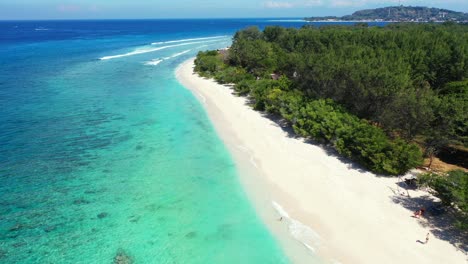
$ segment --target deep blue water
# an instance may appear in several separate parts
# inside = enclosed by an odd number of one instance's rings
[[[202,50],[229,46],[234,31],[249,26],[283,25],[290,27],[301,27],[303,22],[284,22],[258,19],[200,20],[117,20],[93,21],[0,21],[0,263],[110,263],[119,257],[132,259],[136,263],[289,263],[288,258],[256,215],[237,179],[237,172],[231,157],[215,133],[202,107],[193,96],[175,80],[174,71],[179,64]]]

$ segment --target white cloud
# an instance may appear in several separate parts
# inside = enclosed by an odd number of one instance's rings
[[[79,5],[69,4],[62,4],[57,6],[57,10],[61,12],[77,12],[81,10],[83,8]]]
[[[265,2],[264,5],[267,8],[291,8],[295,6],[295,4],[291,2],[284,2],[268,1],[269,2]]]
[[[320,6],[324,5],[324,4],[322,0],[310,0],[306,1],[302,4],[305,6]]]
[[[284,8],[305,7],[316,6],[320,6],[324,5],[323,0],[307,0],[305,1],[286,2],[272,1],[265,2],[264,1],[263,6],[267,8],[279,8],[277,9]]]
[[[357,1],[339,0],[332,0],[330,4],[331,6],[336,7],[346,7],[359,6],[364,4],[363,1]]]

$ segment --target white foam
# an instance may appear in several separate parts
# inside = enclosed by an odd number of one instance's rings
[[[171,43],[177,43],[181,42],[196,41],[201,40],[216,39],[229,37],[225,35],[223,36],[206,37],[200,38],[193,38],[187,39],[175,40],[159,42],[150,43],[153,45],[157,45]]]
[[[243,152],[244,152],[249,155],[249,162],[257,169],[259,169],[259,167],[255,161],[255,159],[253,155],[252,156],[251,151],[248,147],[241,145],[237,145],[237,149],[238,148]]]
[[[156,60],[152,60],[145,63],[145,65],[148,65],[155,66],[162,62],[164,60],[160,59],[154,59]]]
[[[46,28],[40,27],[39,28],[35,28],[35,31],[47,31],[50,29]]]
[[[186,50],[172,55],[168,57],[165,57],[164,60],[165,60],[177,57],[186,53],[190,52],[192,50],[190,49],[188,50]]]
[[[250,150],[248,148],[242,145],[239,145],[236,147],[240,149],[244,152],[248,152]]]
[[[290,234],[298,241],[302,243],[307,249],[313,253],[315,253],[315,247],[319,247],[321,238],[313,229],[290,217],[288,213],[277,203],[274,201],[272,201],[272,204],[275,210],[276,210],[283,220],[287,221]]]
[[[306,243],[303,243],[304,246],[309,250],[314,253],[316,252],[314,248],[310,246]]]
[[[309,22],[309,21],[301,19],[278,19],[274,20],[266,20],[269,22]]]
[[[172,45],[163,46],[154,48],[145,48],[134,50],[134,51],[123,54],[114,55],[101,57],[100,60],[106,60],[118,58],[125,57],[142,54],[161,50],[169,48],[182,46],[189,45],[219,41],[217,40],[209,40],[207,41],[200,41],[184,43]]]
[[[190,49],[171,55],[171,56],[160,59],[154,59],[150,61],[146,62],[145,61],[145,65],[148,65],[155,66],[164,61],[167,60],[174,58],[178,56],[182,55],[191,51],[191,49]]]
[[[258,169],[259,168],[256,162],[255,161],[253,156],[250,156],[250,161],[253,166]]]
[[[197,92],[198,96],[202,99],[202,103],[205,104],[206,104],[206,99],[201,93]]]

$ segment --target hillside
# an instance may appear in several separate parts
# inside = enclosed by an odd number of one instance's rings
[[[374,9],[369,9],[357,11],[350,15],[339,17],[328,16],[326,17],[315,17],[305,18],[309,21],[321,21],[325,20],[332,21],[386,21],[409,22],[443,22],[447,21],[464,22],[468,22],[468,13],[458,12],[445,9],[423,7],[401,6],[395,6],[391,7],[387,7]]]

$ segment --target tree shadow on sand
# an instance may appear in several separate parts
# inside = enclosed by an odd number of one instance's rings
[[[431,195],[427,195],[416,197],[410,197],[400,194],[396,194],[390,198],[396,203],[399,204],[408,210],[408,215],[412,217],[414,212],[422,208],[426,209],[424,214],[421,219],[417,219],[419,224],[431,231],[434,236],[442,240],[447,241],[466,254],[468,251],[468,232],[463,232],[455,226],[456,216],[454,209],[442,206],[442,204],[434,199]],[[422,219],[428,220],[426,222]]]
[[[302,140],[304,143],[312,145],[317,146],[323,149],[327,155],[336,158],[347,165],[349,169],[353,169],[362,173],[368,172],[368,170],[354,161],[341,155],[329,144],[325,144],[322,142],[315,140],[311,138],[305,138],[295,133],[291,123],[278,114],[269,113],[265,111],[260,111],[254,110],[262,116],[272,121],[276,126],[280,128],[285,132],[286,136],[290,138]],[[234,85],[228,84],[224,84],[222,85],[231,90],[231,94],[237,97],[245,98],[245,105],[250,108],[254,109],[255,100],[250,96],[241,95],[234,90]],[[384,175],[376,175],[380,177]]]
[[[311,138],[305,138],[295,133],[293,128],[291,124],[281,116],[277,114],[273,114],[265,112],[259,112],[262,116],[272,121],[286,133],[287,137],[302,140],[304,143],[320,147],[327,155],[335,158],[339,160],[347,165],[349,169],[352,169],[362,173],[368,172],[368,170],[354,161],[350,159],[343,156],[336,151],[330,143],[326,144],[322,142],[315,140]],[[381,176],[380,174],[376,176]]]

